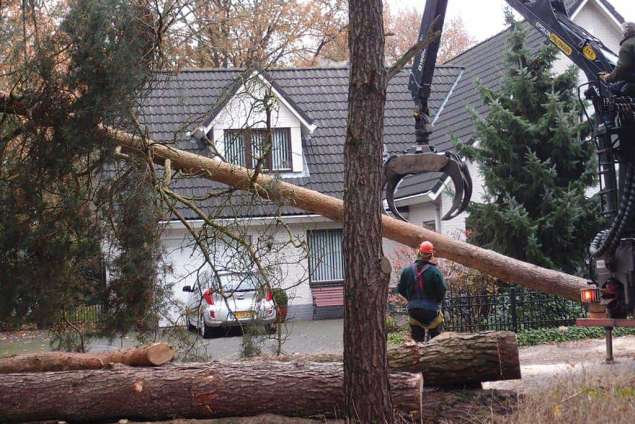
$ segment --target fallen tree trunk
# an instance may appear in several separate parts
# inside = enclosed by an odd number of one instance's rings
[[[169,159],[172,169],[199,172],[201,176],[243,190],[253,191],[267,200],[285,201],[292,206],[310,212],[318,214],[338,222],[343,222],[343,201],[311,190],[284,182],[267,175],[260,174],[254,179],[254,171],[224,162],[219,159],[199,155],[152,142],[109,127],[102,127],[105,138],[112,138],[117,144],[130,151],[144,154],[148,149],[155,162],[162,165]],[[422,227],[384,216],[383,221],[383,236],[416,249],[422,241],[428,240],[434,243],[437,255],[478,270],[503,280],[516,283],[525,287],[579,301],[579,289],[587,287],[586,280],[578,277],[547,269],[511,258],[458,240],[454,240]]]
[[[88,369],[99,369],[113,363],[119,363],[131,366],[159,366],[171,361],[175,355],[174,349],[165,343],[156,343],[151,345],[139,347],[123,351],[92,353],[47,352],[34,354],[19,355],[0,359],[0,374],[13,373],[58,371]]]
[[[150,155],[157,164],[162,165],[169,159],[172,169],[197,173],[206,178],[229,185],[238,189],[252,191],[269,200],[284,201],[297,208],[321,215],[337,222],[342,222],[344,209],[342,200],[278,180],[268,175],[260,174],[254,178],[254,171],[224,162],[219,159],[199,155],[165,145],[106,126],[101,126],[100,131],[105,139],[110,139],[123,148],[136,154]],[[579,301],[579,290],[588,286],[585,279],[543,268],[456,240],[451,239],[433,231],[386,216],[383,216],[383,236],[416,249],[422,241],[429,240],[435,244],[437,255],[509,282],[513,282],[525,287]],[[28,117],[38,114],[37,105],[30,107],[7,93],[0,92],[0,111]]]
[[[297,364],[270,362],[266,363],[227,363],[168,365],[158,368],[139,368],[116,366],[109,370],[89,370],[37,373],[5,374],[0,380],[0,422],[60,420],[71,422],[90,422],[123,419],[164,420],[175,418],[214,418],[266,414],[307,417],[317,416],[342,417],[344,407],[343,372],[341,364]],[[395,408],[402,413],[419,415],[421,411],[422,378],[420,374],[396,373],[390,375],[391,393]]]
[[[425,387],[434,386],[438,387],[472,385],[488,381],[512,380],[521,378],[518,347],[516,335],[511,332],[483,332],[474,334],[445,333],[427,343],[409,343],[388,349],[388,359],[391,372],[402,371],[423,374]],[[298,363],[309,362],[342,362],[342,354],[316,354],[314,355],[293,355],[265,358],[265,360],[272,360]]]
[[[390,349],[388,353],[390,367],[392,371],[422,372],[426,386],[447,386],[468,384],[489,381],[520,379],[521,375],[518,348],[516,335],[511,332],[484,332],[475,334],[452,334],[442,335],[425,344],[410,343]]]

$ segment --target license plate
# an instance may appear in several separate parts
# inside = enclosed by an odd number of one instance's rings
[[[253,318],[254,314],[254,312],[252,311],[238,311],[236,312],[235,313],[235,317],[238,319],[249,319]]]

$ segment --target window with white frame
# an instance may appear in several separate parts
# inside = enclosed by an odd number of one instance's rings
[[[293,168],[292,159],[291,133],[290,128],[275,128],[271,130],[271,141],[268,140],[269,131],[266,129],[254,129],[224,130],[225,157],[228,162],[248,168],[255,168],[260,161],[262,169],[274,171],[292,171]]]
[[[342,229],[331,229],[327,230],[313,230],[307,232],[309,268],[310,283],[342,282],[344,279],[344,261],[342,248],[343,234]]]

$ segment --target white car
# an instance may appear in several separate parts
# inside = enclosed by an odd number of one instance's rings
[[[274,329],[273,324],[276,318],[276,311],[271,291],[263,289],[255,273],[230,273],[220,275],[218,278],[206,277],[199,280],[194,287],[186,285],[182,290],[189,293],[186,310],[186,322],[189,330],[197,330],[203,338],[211,337],[214,329],[251,324],[263,325],[269,333]]]

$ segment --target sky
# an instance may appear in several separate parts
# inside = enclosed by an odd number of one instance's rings
[[[459,16],[462,18],[469,33],[473,35],[477,41],[482,41],[496,34],[504,29],[504,7],[507,3],[503,0],[449,0],[448,11],[448,18]],[[609,0],[618,11],[624,16],[627,21],[635,21],[635,0]],[[413,7],[422,12],[425,5],[425,0],[387,0],[391,7],[396,9]]]

